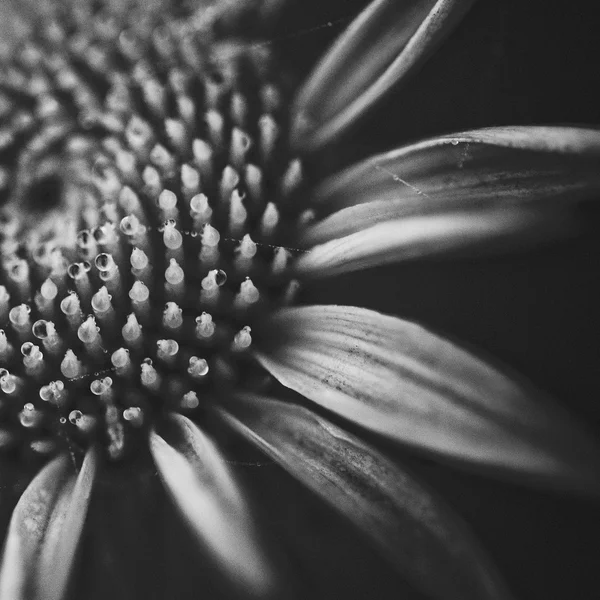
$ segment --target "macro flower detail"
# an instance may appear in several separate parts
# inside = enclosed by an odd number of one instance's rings
[[[114,3],[47,0],[36,18],[17,8],[8,10],[15,29],[0,61],[0,248],[0,449],[12,459],[41,467],[13,511],[0,570],[0,598],[60,599],[66,595],[96,478],[149,456],[188,527],[241,594],[286,597],[274,550],[263,538],[244,491],[209,431],[215,422],[250,441],[352,521],[411,585],[434,598],[510,598],[507,587],[460,519],[428,489],[355,436],[295,402],[280,399],[281,384],[340,417],[422,453],[528,483],[597,494],[600,479],[600,448],[593,435],[540,392],[418,325],[369,310],[342,306],[298,306],[301,287],[318,278],[392,262],[454,252],[511,250],[571,232],[571,206],[599,193],[600,133],[576,127],[499,127],[438,137],[370,158],[320,182],[311,181],[304,165],[314,149],[333,142],[399,80],[421,63],[468,8],[470,2],[421,0],[405,4],[376,0],[357,18],[298,92],[258,33],[261,18],[278,3],[207,2],[195,8],[167,1]]]
[[[88,39],[77,48],[89,62],[89,54],[107,54],[96,67],[96,76],[105,82],[105,97],[96,100],[97,110],[92,112],[86,95],[86,112],[49,113],[24,144],[14,132],[14,153],[25,166],[8,185],[2,230],[3,260],[2,315],[8,326],[2,334],[2,392],[26,400],[20,415],[21,425],[36,433],[44,431],[44,413],[59,410],[68,439],[87,448],[91,440],[103,436],[109,457],[119,459],[131,449],[129,441],[152,424],[154,408],[167,409],[162,397],[172,398],[174,410],[194,410],[210,388],[252,374],[252,364],[245,358],[252,344],[252,324],[261,312],[292,301],[298,285],[288,276],[291,252],[273,244],[275,237],[294,227],[296,216],[286,200],[302,178],[300,162],[286,155],[278,115],[283,97],[268,72],[266,53],[224,41],[215,48],[195,48],[209,75],[196,79],[177,66],[175,33],[158,29],[119,32],[98,21],[119,39],[114,57]],[[37,105],[60,107],[57,95],[74,93],[61,88],[42,37],[36,44],[28,38],[19,56],[28,57],[48,79],[46,92],[36,98]],[[168,82],[159,79],[148,61],[132,59],[148,42],[161,57]],[[30,92],[25,80],[17,87],[17,71],[32,64],[15,64],[7,80],[23,94]],[[192,86],[201,86],[203,100],[189,98]],[[82,78],[73,66],[70,86]],[[63,42],[50,40],[50,47],[61,51]],[[58,73],[64,79],[69,65],[62,65]],[[126,66],[107,70],[121,59]],[[131,382],[141,385],[139,394]]]
[[[78,538],[84,523],[96,469],[96,456],[94,451],[87,454],[76,477],[72,473],[72,469],[67,456],[63,454],[50,461],[34,479],[20,499],[15,509],[8,531],[0,579],[0,596],[4,598],[38,597],[61,598],[65,592],[69,571],[74,561]],[[69,528],[64,527],[65,522],[69,522]]]

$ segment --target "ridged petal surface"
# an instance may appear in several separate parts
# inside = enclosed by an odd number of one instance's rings
[[[353,436],[306,409],[295,404],[249,394],[240,394],[221,414],[236,429],[332,506],[346,516],[367,536],[386,559],[417,588],[437,600],[506,600],[509,596],[481,548],[472,538],[465,526],[452,510],[414,479],[411,475]]]
[[[598,493],[600,479],[600,446],[585,429],[573,420],[547,397],[450,342],[413,323],[362,308],[342,306],[308,306],[280,310],[269,321],[272,342],[263,344],[256,355],[263,366],[283,384],[322,406],[361,426],[428,453],[484,469],[488,472],[520,479],[524,483],[542,484]]]
[[[427,58],[468,9],[473,0],[374,0],[352,23],[322,60],[299,92],[295,105],[292,141],[299,149],[313,149],[326,143],[349,127],[381,97]]]
[[[600,197],[600,130],[571,127],[497,127],[438,137],[368,159],[323,182],[313,193],[312,200],[316,208],[331,213],[306,229],[301,238],[303,245],[314,249],[298,261],[297,270],[313,278],[403,260],[441,255],[448,252],[482,251],[505,252],[569,234],[575,225],[568,210],[580,201]]]

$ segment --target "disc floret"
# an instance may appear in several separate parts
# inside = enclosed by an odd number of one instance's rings
[[[266,312],[291,301],[297,284],[288,275],[293,253],[280,245],[297,225],[297,213],[290,198],[301,183],[301,164],[286,148],[285,86],[278,78],[267,49],[223,34],[214,15],[203,20],[200,32],[188,20],[158,11],[140,18],[135,8],[113,16],[114,2],[71,11],[78,3],[49,2],[43,16],[4,69],[8,112],[7,153],[16,161],[1,163],[4,203],[0,232],[3,254],[0,276],[0,441],[17,452],[50,454],[67,444],[73,453],[99,442],[111,459],[120,460],[139,449],[136,440],[171,410],[201,418],[203,407],[233,385],[250,385],[258,366],[252,358],[253,339]]]

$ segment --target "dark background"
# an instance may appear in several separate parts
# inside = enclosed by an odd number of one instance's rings
[[[593,218],[579,239],[511,258],[412,264],[345,276],[314,286],[306,301],[354,304],[417,320],[502,360],[558,399],[600,435],[600,287],[598,219]],[[596,91],[600,50],[595,3],[554,0],[479,0],[443,47],[408,84],[385,100],[360,126],[342,154],[326,157],[325,164],[384,150],[421,137],[489,125],[545,123],[600,123],[600,94]],[[600,502],[499,482],[424,460],[367,435],[374,444],[429,483],[468,522],[502,572],[517,600],[600,599]],[[173,513],[155,476],[149,474],[97,486],[73,597],[122,599],[143,598],[166,599],[236,597],[237,593],[216,582],[209,559],[198,560],[197,548]],[[351,527],[280,470],[249,449],[236,448],[236,473],[249,484],[261,528],[282,547],[300,598],[356,599],[419,598],[379,560]],[[305,73],[366,2],[362,0],[289,0],[289,8],[272,28],[272,43],[300,73]],[[0,497],[1,512],[8,515],[12,501]]]

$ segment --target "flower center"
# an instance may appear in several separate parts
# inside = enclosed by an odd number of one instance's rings
[[[98,442],[115,461],[136,452],[150,427],[168,411],[181,411],[201,419],[205,405],[235,385],[259,385],[263,375],[251,355],[253,340],[265,312],[293,301],[297,285],[288,274],[293,252],[280,245],[295,228],[299,216],[291,197],[301,181],[301,164],[287,151],[285,93],[266,47],[222,36],[223,16],[209,10],[180,18],[157,9],[141,13],[108,1],[99,8],[56,2],[30,28],[30,34],[4,63],[0,105],[6,127],[0,133],[0,187],[4,197],[0,225],[1,258],[0,285],[0,446],[19,453],[49,455],[64,447],[76,452]]]

